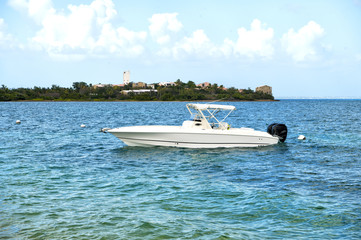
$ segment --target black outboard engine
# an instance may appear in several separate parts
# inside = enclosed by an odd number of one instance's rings
[[[270,135],[275,136],[277,136],[279,138],[280,142],[284,142],[286,140],[287,136],[287,128],[285,124],[282,124],[274,123],[270,125],[269,125],[267,129],[267,131]]]

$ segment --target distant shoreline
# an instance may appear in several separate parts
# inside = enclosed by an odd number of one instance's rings
[[[184,83],[178,79],[175,83],[171,83],[171,85],[154,85],[152,89],[146,87],[145,83],[128,84],[123,86],[113,85],[90,85],[84,82],[74,82],[72,87],[67,88],[54,85],[50,88],[43,88],[39,87],[10,89],[3,85],[0,89],[0,101],[31,101],[35,102],[42,101],[72,101],[76,102],[81,101],[91,102],[100,101],[165,101],[217,101],[221,100],[242,101],[274,100],[270,86],[261,86],[267,89],[259,89],[255,91],[249,88],[247,89],[226,88],[221,85],[219,86],[216,84],[204,86],[197,86],[194,82],[190,81]]]
[[[267,99],[261,100],[263,99],[255,100],[195,100],[183,101],[179,100],[169,101],[161,101],[157,100],[151,101],[127,100],[22,100],[4,101],[0,101],[0,103],[13,102],[201,102],[205,103],[228,102],[277,102],[285,100],[338,100],[361,100],[361,98],[280,98],[282,99],[267,100]]]
[[[157,100],[151,101],[128,100],[23,100],[5,101],[0,101],[1,102],[207,102],[211,103],[222,102],[277,102],[282,100],[277,99],[271,100],[263,99],[259,99],[257,100],[196,100],[182,101],[178,100],[170,101],[161,101]]]

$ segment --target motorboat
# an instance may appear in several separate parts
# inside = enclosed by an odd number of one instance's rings
[[[287,136],[287,127],[283,124],[274,123],[269,126],[267,132],[257,131],[251,128],[234,128],[224,121],[237,108],[231,105],[209,104],[189,103],[186,106],[191,115],[191,119],[183,122],[182,126],[146,125],[148,126],[129,126],[106,130],[129,146],[161,146],[170,147],[193,148],[222,148],[245,147],[258,147],[272,145],[285,141]],[[223,118],[219,121],[219,115]]]

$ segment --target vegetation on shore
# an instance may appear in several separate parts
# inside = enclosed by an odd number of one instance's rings
[[[49,88],[43,88],[39,87],[10,89],[3,85],[0,87],[0,101],[115,101],[119,100],[142,101],[182,101],[205,100],[217,100],[219,99],[231,101],[237,101],[274,100],[272,95],[254,91],[249,88],[241,91],[233,87],[226,89],[221,85],[213,84],[205,88],[197,87],[193,81],[189,81],[184,83],[178,79],[175,86],[162,86],[156,85],[156,91],[138,94],[131,92],[127,94],[122,93],[122,90],[135,90],[138,88],[132,88],[130,84],[123,87],[108,85],[96,88],[84,82],[74,82],[72,87],[68,88],[55,85]]]

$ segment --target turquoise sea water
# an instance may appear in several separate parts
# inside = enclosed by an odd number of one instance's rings
[[[361,100],[283,100],[279,102],[246,102],[224,103],[235,105],[238,109],[227,121],[235,127],[249,127],[265,131],[268,125],[274,122],[282,122],[288,126],[289,134],[286,143],[270,147],[242,149],[192,149],[127,147],[112,135],[101,133],[100,128],[154,124],[181,125],[189,116],[184,103],[178,102],[58,102],[32,102],[0,103],[0,239],[361,239]],[[296,140],[301,133],[308,138],[304,141]],[[14,124],[17,119],[22,121],[21,125]]]

